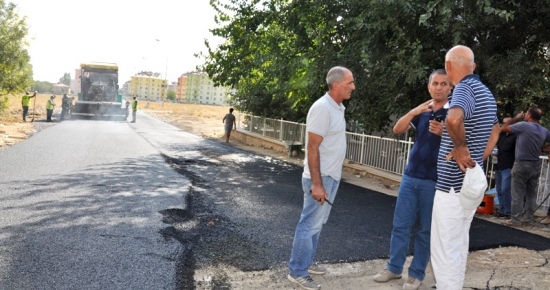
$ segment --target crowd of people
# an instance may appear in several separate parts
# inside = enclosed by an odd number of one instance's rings
[[[501,126],[497,113],[497,106],[493,94],[474,72],[476,68],[473,51],[466,46],[458,45],[449,50],[444,58],[445,69],[438,69],[430,74],[427,87],[430,99],[411,110],[396,122],[393,131],[398,135],[414,128],[417,137],[409,155],[409,161],[402,177],[395,208],[391,234],[389,260],[384,269],[373,277],[374,281],[382,283],[401,278],[414,224],[419,224],[414,240],[414,254],[403,289],[418,289],[425,277],[427,265],[431,260],[437,289],[453,290],[462,288],[465,277],[469,245],[469,229],[475,213],[487,189],[487,180],[482,167],[485,160],[498,150],[498,158],[496,178],[499,207],[495,215],[506,219],[503,224],[515,227],[533,224],[539,173],[541,164],[540,153],[550,151],[550,132],[539,123],[542,113],[540,108],[532,107],[512,118],[504,118]],[[355,88],[353,74],[348,68],[337,66],[328,71],[326,81],[329,91],[310,107],[306,121],[306,153],[302,177],[303,207],[295,232],[289,263],[288,279],[305,289],[320,289],[321,285],[310,276],[325,274],[327,270],[314,262],[322,227],[327,222],[339,185],[346,149],[345,125],[343,100],[349,100]],[[550,209],[548,215],[541,223],[550,224]]]

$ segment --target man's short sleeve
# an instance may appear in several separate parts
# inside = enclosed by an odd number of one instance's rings
[[[328,108],[322,105],[317,105],[312,107],[307,118],[307,122],[306,127],[308,132],[311,132],[322,137],[325,137],[330,127],[330,121]]]
[[[471,87],[463,83],[458,84],[453,91],[453,97],[451,101],[450,107],[459,107],[463,109],[464,113],[464,119],[470,119],[475,110],[476,105],[474,92]]]
[[[518,133],[524,131],[526,128],[527,123],[522,121],[523,122],[520,122],[510,125],[511,132],[514,133]]]
[[[415,116],[411,121],[410,124],[412,128],[416,130],[416,129],[418,126],[418,125],[420,118],[421,115],[419,115]]]

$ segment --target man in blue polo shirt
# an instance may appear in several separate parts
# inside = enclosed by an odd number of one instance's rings
[[[437,160],[443,128],[443,121],[446,116],[449,105],[448,98],[452,88],[444,69],[438,69],[429,75],[428,90],[432,99],[418,106],[399,119],[393,128],[394,134],[402,134],[412,128],[416,129],[416,139],[409,156],[409,161],[405,169],[399,189],[393,220],[393,228],[391,233],[390,252],[390,258],[384,270],[372,279],[377,282],[386,282],[392,279],[399,279],[408,253],[412,227],[418,219],[418,228],[414,243],[414,256],[408,271],[408,278],[402,289],[409,290],[418,289],[425,276],[425,272],[430,256],[430,233],[433,202],[437,177]]]
[[[462,207],[460,196],[466,169],[475,167],[476,163],[481,166],[484,158],[490,155],[491,151],[497,143],[500,130],[496,113],[497,109],[495,99],[490,91],[473,72],[475,70],[474,55],[469,47],[458,45],[448,51],[445,58],[445,68],[450,82],[454,87],[452,98],[446,120],[438,156],[436,193],[434,199],[431,233],[431,260],[438,289],[453,290],[462,289],[466,267],[469,242],[469,230],[476,208],[470,209]]]

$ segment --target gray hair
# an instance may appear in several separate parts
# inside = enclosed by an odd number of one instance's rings
[[[341,66],[338,66],[331,68],[327,74],[326,78],[326,82],[330,91],[331,87],[332,89],[332,84],[335,82],[339,82],[343,80],[346,71],[350,71],[346,68]]]
[[[438,75],[447,75],[446,71],[443,69],[438,69],[436,70],[435,70],[430,74],[429,79],[429,83],[431,83],[432,79],[433,76],[437,74]]]

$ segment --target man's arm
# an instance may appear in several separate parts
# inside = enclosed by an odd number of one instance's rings
[[[447,157],[447,160],[454,158],[461,171],[465,172],[467,168],[473,168],[475,165],[475,161],[471,157],[469,150],[467,146],[465,134],[464,119],[464,112],[462,108],[458,107],[452,107],[448,112],[445,125],[452,141],[453,141],[454,147]]]
[[[308,160],[307,160],[311,178],[312,180],[312,197],[316,200],[321,202],[321,205],[323,205],[324,201],[329,199],[329,198],[323,186],[322,181],[320,169],[320,154],[319,149],[320,145],[323,140],[323,137],[312,132],[308,132],[307,156]]]
[[[513,133],[511,127],[509,126],[523,120],[524,114],[523,112],[520,112],[513,118],[509,120],[505,123],[503,125],[501,128],[501,131],[507,133]]]
[[[410,129],[410,124],[414,117],[421,114],[425,112],[428,112],[432,109],[428,106],[432,101],[433,100],[428,100],[415,108],[411,110],[405,115],[400,118],[396,123],[393,128],[394,135],[395,134],[400,134],[404,133]]]
[[[493,125],[493,126],[491,134],[488,140],[488,142],[483,155],[483,161],[485,161],[491,154],[493,149],[496,145],[498,141],[500,132],[501,130],[500,125],[497,123]]]
[[[225,115],[222,120],[222,123],[225,123],[226,117],[226,115]]]

